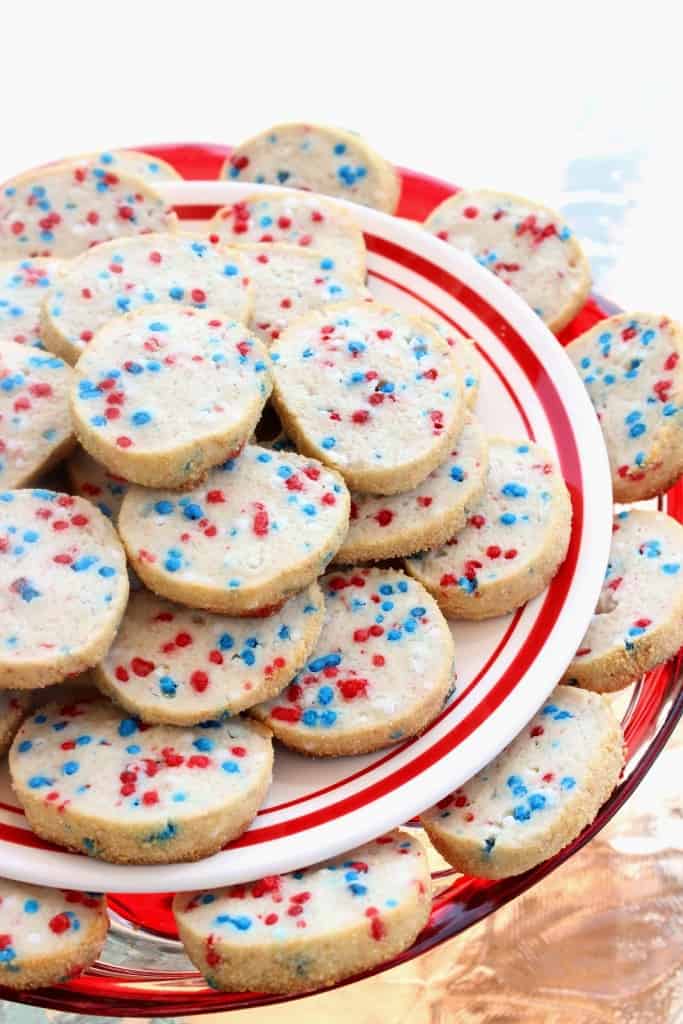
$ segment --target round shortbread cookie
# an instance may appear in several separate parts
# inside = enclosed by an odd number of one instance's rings
[[[144,152],[132,150],[110,150],[100,152],[88,153],[66,158],[59,163],[85,165],[92,165],[96,168],[95,173],[102,177],[111,172],[117,174],[121,172],[134,175],[151,183],[158,182],[182,180],[182,176],[167,162],[155,156]]]
[[[112,526],[101,513],[85,500],[44,489],[0,492],[0,689],[31,689],[54,683],[94,665],[104,656],[113,639],[126,606],[129,591],[125,554]]]
[[[288,325],[309,311],[323,309],[331,304],[347,301],[369,300],[372,296],[362,283],[353,266],[349,269],[334,258],[293,246],[292,245],[243,245],[239,251],[247,258],[254,286],[254,303],[249,326],[269,343],[278,338]]]
[[[569,494],[558,468],[547,451],[535,444],[496,438],[489,438],[489,466],[485,494],[479,503],[471,508],[467,526],[443,546],[406,559],[406,569],[429,590],[447,616],[452,618],[481,619],[506,614],[539,594],[555,575],[566,556],[571,532],[572,509]]]
[[[274,378],[273,400],[286,432],[299,449],[338,470],[353,489],[361,493],[392,494],[413,489],[446,459],[462,428],[465,412],[460,372],[448,346],[427,322],[375,303],[361,304],[346,303],[329,310],[311,313],[297,321],[271,348]]]
[[[76,443],[69,410],[68,398],[74,371],[60,359],[49,353],[12,342],[0,342],[0,490],[20,487],[31,482],[39,475],[48,470],[68,454]]]
[[[461,371],[465,401],[469,409],[475,408],[479,392],[481,373],[481,363],[474,342],[461,333],[458,328],[435,321],[429,321],[430,325],[434,327],[450,348]]]
[[[96,684],[118,704],[148,722],[190,726],[211,718],[224,718],[277,695],[304,664],[314,648],[324,621],[324,600],[315,583],[286,602],[278,612],[260,619],[232,618],[177,606],[144,590],[132,596],[114,645],[94,673]]]
[[[65,265],[62,261],[54,259],[27,260],[0,263],[0,342],[8,341],[44,349],[40,326],[40,307],[47,290],[53,285],[55,278]]]
[[[417,487],[410,491],[386,497],[352,494],[349,531],[335,559],[339,563],[352,564],[408,555],[446,543],[467,521],[467,510],[481,498],[485,490],[488,464],[488,443],[482,428],[469,413],[463,429],[449,457]]]
[[[559,214],[527,198],[484,189],[469,189],[460,191],[440,204],[426,219],[424,227],[439,238],[470,254],[522,297],[552,330],[558,330],[570,321],[583,305],[591,288],[590,267],[581,246]]]
[[[203,478],[209,470],[243,447],[254,430],[272,388],[269,357],[263,344],[239,322],[223,318],[215,311],[160,305],[118,317],[101,327],[77,363],[70,393],[70,406],[74,428],[83,447],[113,473],[139,484],[152,487],[187,488]]]
[[[239,457],[212,471],[202,485],[182,496],[170,491],[151,491],[132,486],[125,498],[119,516],[119,529],[134,568],[148,587],[164,597],[192,606],[229,614],[254,614],[283,600],[312,583],[332,559],[347,532],[350,501],[348,492],[340,476],[305,456],[266,450],[256,445],[247,445]]]
[[[22,174],[0,186],[0,259],[43,256],[73,257],[99,243],[122,236],[165,230],[172,222],[164,200],[147,182],[136,176],[109,172],[102,175],[98,168],[64,164],[58,164]]]
[[[618,502],[631,502],[656,496],[667,491],[683,472],[683,327],[667,318],[645,313],[625,313],[601,321],[567,346],[566,350],[586,387],[597,414],[605,439],[611,468],[614,497]]]
[[[0,879],[0,985],[23,990],[64,982],[80,974],[98,958],[103,948],[109,927],[105,898],[99,894],[61,890]]]
[[[285,745],[309,755],[328,756],[367,753],[416,734],[430,723],[442,707],[454,683],[454,646],[451,632],[436,603],[420,584],[396,570],[368,568],[331,573],[320,581],[326,601],[325,619],[316,648],[304,668],[279,697],[251,709],[251,713],[267,724]]]
[[[33,697],[25,692],[6,690],[0,690],[0,757],[8,749],[19,726],[30,709]]]
[[[319,195],[283,191],[252,195],[219,210],[208,224],[211,244],[241,245],[247,243],[282,243],[307,248],[332,256],[336,264],[348,271],[355,267],[359,281],[366,279],[366,254],[364,238],[359,225],[341,205]]]
[[[285,186],[339,197],[392,213],[397,208],[401,187],[400,175],[392,165],[372,149],[356,134],[327,126],[301,123],[288,123],[274,126],[237,146],[223,166],[222,176],[234,180]]]
[[[67,264],[43,302],[41,324],[45,346],[75,364],[99,329],[111,319],[157,303],[174,303],[209,310],[219,317],[229,317],[246,323],[252,306],[252,292],[247,276],[249,271],[245,260],[236,252],[225,247],[212,247],[204,237],[179,233],[175,234],[149,234],[135,238],[121,239],[102,245]]]
[[[459,871],[474,876],[494,879],[520,874],[557,853],[589,824],[617,784],[624,764],[623,738],[620,725],[605,699],[572,687],[558,686],[535,717],[501,754],[464,785],[420,816],[431,842],[446,860]]]
[[[129,486],[128,481],[110,472],[79,446],[66,463],[68,480],[74,492],[92,503],[109,519],[116,525],[121,505]]]
[[[634,682],[644,673],[675,654],[683,643],[683,526],[665,513],[652,510],[628,510],[615,515],[610,555],[605,578],[595,613],[577,653],[567,669],[565,679],[595,692],[611,692]]]
[[[41,837],[102,860],[118,863],[169,863],[194,860],[210,855],[248,828],[264,798],[271,781],[273,753],[270,732],[257,723],[236,717],[225,721],[210,720],[197,727],[181,729],[164,725],[147,726],[104,699],[89,699],[62,706],[57,701],[40,708],[20,729],[9,752],[12,785],[33,830]]]
[[[397,830],[355,849],[304,869],[220,889],[175,895],[173,909],[179,934],[189,957],[214,988],[232,991],[256,991],[288,994],[325,987],[388,960],[410,946],[428,920],[431,907],[431,879],[422,841],[402,830]]]

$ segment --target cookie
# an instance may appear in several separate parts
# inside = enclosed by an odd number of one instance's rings
[[[79,446],[66,463],[66,469],[69,482],[74,493],[88,500],[116,525],[120,508],[128,488],[128,481],[111,473]]]
[[[109,926],[105,898],[99,894],[61,890],[0,879],[0,985],[22,990],[41,987],[66,981],[80,974],[98,958],[104,945]]]
[[[327,126],[301,123],[275,125],[236,147],[222,168],[222,176],[233,180],[285,186],[335,196],[391,213],[397,208],[401,186],[400,176],[394,167],[372,149],[356,134]]]
[[[569,494],[557,466],[547,451],[534,443],[489,438],[489,466],[485,493],[480,502],[472,507],[466,527],[445,544],[407,559],[406,568],[436,599],[445,615],[452,618],[481,619],[506,614],[539,594],[549,583],[565,559],[570,537],[572,512]]]
[[[298,448],[340,472],[351,488],[361,493],[393,494],[414,489],[447,457],[462,429],[465,411],[460,373],[447,345],[427,322],[373,302],[365,304],[348,303],[300,318],[272,347],[274,382],[273,401],[285,429]]]
[[[324,625],[313,654],[294,681],[277,698],[251,709],[250,713],[269,726],[280,742],[302,753],[319,756],[335,756],[371,752],[416,734],[426,727],[441,709],[454,683],[454,646],[451,632],[437,605],[420,584],[396,570],[371,568],[333,572],[321,580],[326,606]]]
[[[683,526],[664,513],[652,510],[623,510],[615,516],[610,554],[605,578],[595,613],[584,638],[566,673],[566,680],[600,693],[617,690],[637,680],[644,673],[675,654],[683,643]]]
[[[273,757],[270,733],[259,724],[242,719],[210,720],[192,729],[161,725],[147,726],[104,699],[90,699],[61,706],[57,701],[40,708],[20,729],[10,750],[10,771],[13,788],[33,831],[46,840],[112,863],[169,863],[196,860],[214,853],[246,829],[262,803],[270,783]]]
[[[440,465],[417,487],[410,491],[386,497],[352,494],[349,531],[336,556],[336,562],[349,564],[405,556],[446,543],[467,521],[467,509],[482,497],[485,489],[488,465],[488,443],[482,428],[469,413],[463,430],[448,458]]]
[[[522,297],[553,331],[557,331],[569,322],[582,307],[590,291],[591,279],[589,264],[579,243],[559,214],[527,198],[484,189],[465,189],[445,200],[426,219],[424,227],[439,238],[470,254]]]
[[[101,327],[77,364],[70,393],[70,407],[75,431],[83,447],[111,472],[132,482],[151,487],[187,488],[205,477],[207,472],[245,444],[255,428],[272,388],[269,357],[263,344],[239,322],[223,318],[218,311],[164,305],[118,317]]]
[[[113,639],[126,606],[129,591],[125,555],[113,527],[99,511],[83,499],[46,490],[0,491],[0,689],[31,689],[54,683],[94,665],[104,656]]]
[[[254,194],[218,211],[208,225],[211,244],[241,245],[247,243],[283,243],[310,249],[332,256],[338,266],[348,271],[355,267],[359,281],[364,281],[366,272],[366,249],[362,231],[354,219],[342,206],[319,195],[311,195],[301,192],[274,191],[266,194]]]
[[[645,313],[624,313],[601,321],[567,346],[566,350],[586,387],[599,419],[608,451],[615,501],[631,502],[656,496],[667,491],[683,472],[683,330],[679,324],[667,318]]]
[[[617,785],[624,763],[624,745],[620,725],[605,699],[572,687],[558,686],[534,718],[503,752],[468,782],[421,815],[421,821],[437,851],[457,870],[476,877],[495,879],[523,873],[557,853],[589,824]]]
[[[170,303],[210,310],[220,317],[247,321],[252,306],[252,296],[245,262],[236,252],[225,247],[212,247],[200,236],[177,234],[149,234],[135,238],[121,239],[100,246],[68,264],[44,300],[41,316],[41,327],[46,347],[72,363],[76,362],[98,330],[111,319],[157,303]]]
[[[468,408],[473,409],[476,404],[479,392],[481,373],[481,361],[476,349],[474,342],[463,334],[454,326],[435,321],[429,321],[451,349],[462,376],[464,399]]]
[[[0,263],[0,342],[8,341],[33,347],[44,348],[41,336],[40,321],[40,306],[48,288],[52,286],[56,276],[65,265],[62,261],[54,259],[25,260]]]
[[[62,163],[75,164],[87,164],[96,166],[95,173],[102,178],[112,172],[116,174],[121,172],[141,178],[151,183],[160,182],[182,180],[182,176],[167,162],[157,157],[147,153],[133,150],[113,150],[96,153],[80,154],[79,156],[66,158]]]
[[[0,489],[20,487],[30,482],[64,458],[74,446],[75,438],[69,412],[68,396],[73,377],[72,370],[60,359],[49,353],[12,342],[0,342]]]
[[[341,477],[305,456],[268,451],[256,445],[247,445],[238,459],[230,459],[220,468],[211,471],[204,484],[181,496],[171,491],[151,491],[132,486],[124,500],[118,526],[133,566],[145,584],[159,594],[180,603],[231,615],[254,614],[283,600],[312,583],[333,558],[347,531],[350,499]]]
[[[431,879],[422,842],[404,830],[397,830],[344,854],[303,869],[221,889],[175,895],[172,908],[186,953],[213,987],[230,991],[254,991],[288,994],[323,988],[388,960],[410,946],[428,920],[431,907]]]
[[[278,612],[260,619],[231,618],[185,608],[143,591],[133,595],[113,646],[94,674],[98,687],[115,702],[147,722],[190,726],[212,718],[222,719],[278,694],[306,662],[321,632],[325,604],[318,586],[313,584],[286,602]]]
[[[323,309],[331,304],[347,300],[364,300],[372,297],[364,286],[354,265],[348,267],[345,262],[329,256],[291,245],[244,245],[239,249],[248,261],[254,288],[254,304],[249,326],[269,343],[277,339],[285,328],[299,317],[311,310]]]
[[[30,695],[19,691],[0,690],[0,757],[4,754],[10,745],[16,732],[24,718],[30,709],[32,699]]]
[[[142,179],[125,173],[101,172],[99,168],[68,164],[57,164],[22,174],[0,186],[0,259],[55,256],[60,257],[73,257],[99,243],[122,236],[165,230],[173,223],[163,197]]]

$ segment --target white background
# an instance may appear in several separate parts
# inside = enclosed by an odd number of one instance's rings
[[[681,46],[674,2],[647,2],[497,2],[348,0],[339,4],[325,0],[243,0],[109,0],[63,0],[28,3],[6,0],[0,9],[0,178],[65,154],[147,142],[190,140],[235,142],[281,119],[323,120],[358,130],[391,160],[461,183],[482,184],[520,192],[561,207],[587,245],[599,287],[621,304],[683,315],[681,276]]]

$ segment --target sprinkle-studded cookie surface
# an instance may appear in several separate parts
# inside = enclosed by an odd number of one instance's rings
[[[8,341],[33,347],[43,348],[40,325],[40,307],[48,289],[53,285],[55,278],[65,264],[58,259],[25,259],[17,261],[0,263],[0,342]]]
[[[341,478],[312,459],[291,453],[268,451],[256,445],[247,445],[239,457],[212,471],[202,485],[184,494],[132,487],[125,498],[119,517],[119,528],[133,565],[149,589],[178,602],[230,614],[253,614],[280,601],[310,584],[333,558],[348,528],[350,497]]]
[[[109,472],[106,468],[91,457],[80,445],[66,463],[66,470],[69,482],[74,493],[88,500],[116,525],[120,508],[128,488],[128,482],[123,478]]]
[[[456,327],[437,321],[429,321],[439,334],[447,343],[453,354],[460,370],[462,379],[464,396],[467,407],[471,409],[475,407],[478,398],[481,376],[481,361],[476,349],[474,342],[463,334]]]
[[[559,851],[589,824],[614,788],[624,765],[623,741],[620,726],[608,704],[601,697],[567,686],[558,686],[530,723],[495,760],[452,794],[424,813],[421,819],[429,837],[441,854],[458,870],[478,877],[499,878],[522,873]]]
[[[109,150],[66,158],[63,163],[94,165],[100,172],[109,173],[115,173],[122,172],[142,178],[150,183],[177,180],[182,177],[168,162],[150,154],[139,151],[129,150]]]
[[[325,621],[315,650],[295,680],[276,698],[251,710],[254,715],[268,724],[280,741],[305,753],[324,756],[362,753],[375,750],[417,733],[437,715],[454,683],[454,646],[450,630],[435,602],[420,584],[396,570],[358,569],[328,574],[321,582],[326,604]]]
[[[124,611],[129,594],[124,551],[112,526],[99,511],[83,499],[40,489],[0,492],[0,688],[29,688],[47,685],[96,664],[108,649]]]
[[[73,428],[69,412],[68,396],[73,377],[72,370],[60,359],[47,352],[12,342],[0,342],[0,489],[19,487],[29,483],[68,453],[75,442]]]
[[[259,808],[270,782],[272,763],[271,734],[257,723],[240,719],[210,720],[197,727],[180,729],[170,726],[148,726],[101,698],[61,705],[55,702],[40,708],[19,730],[9,755],[12,784],[33,829],[42,837],[95,857],[119,863],[166,863],[208,856],[245,829]]]
[[[683,471],[683,331],[680,325],[667,318],[645,313],[625,313],[602,321],[570,344],[566,349],[587,389],[597,413],[607,446],[615,500],[622,502],[636,501],[661,494],[674,484]]]
[[[404,830],[397,830],[349,852],[305,869],[221,889],[176,895],[173,908],[182,941],[190,958],[214,987],[237,991],[251,990],[288,993],[325,986],[381,962],[409,946],[427,920],[431,903],[431,881],[422,843]]]
[[[446,458],[462,428],[465,411],[461,375],[448,346],[428,323],[377,303],[358,304],[348,303],[327,311],[312,313],[296,322],[272,347],[275,404],[287,433],[299,448],[341,472],[351,488],[362,493],[394,494],[414,488]]]

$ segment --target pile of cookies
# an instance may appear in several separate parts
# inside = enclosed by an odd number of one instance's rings
[[[529,440],[487,436],[475,415],[480,375],[475,345],[457,331],[379,304],[366,290],[365,244],[358,224],[326,193],[394,212],[401,187],[398,172],[356,136],[315,125],[283,125],[238,146],[222,171],[225,177],[301,189],[255,194],[218,212],[202,234],[183,232],[153,184],[178,174],[157,158],[130,152],[86,156],[20,176],[0,189],[0,324],[0,748],[8,749],[13,788],[35,833],[64,847],[115,863],[170,863],[209,856],[248,828],[272,781],[273,737],[294,751],[321,758],[375,751],[421,732],[440,712],[454,685],[458,653],[448,621],[505,615],[542,592],[564,562],[571,533],[571,499],[554,457]],[[489,767],[423,815],[424,829],[438,850],[459,870],[489,878],[518,874],[558,851],[591,821],[616,784],[624,762],[621,728],[600,693],[626,685],[677,650],[681,642],[683,527],[660,512],[618,511],[607,579],[593,621],[564,682],[523,733]],[[215,987],[293,992],[329,984],[393,956],[412,942],[429,916],[431,884],[421,841],[399,830],[325,864],[229,889],[176,896],[174,910],[188,954]],[[681,328],[664,318],[627,314],[604,321],[568,347],[604,427],[617,499],[628,502],[663,493],[683,473]],[[514,288],[554,330],[566,324],[585,301],[591,278],[582,249],[556,214],[520,197],[470,189],[433,210],[424,228],[471,254]],[[20,988],[70,976],[99,955],[107,918],[99,897],[6,884],[0,896],[0,978]],[[39,689],[63,681],[76,685],[73,695],[41,703]],[[68,485],[45,482],[64,459]]]

